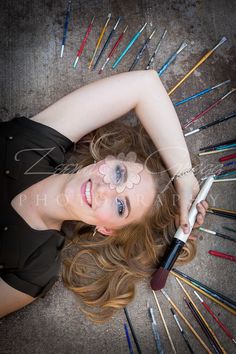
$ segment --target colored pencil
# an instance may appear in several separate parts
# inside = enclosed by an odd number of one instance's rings
[[[99,72],[99,74],[101,74],[105,67],[108,63],[112,57],[115,51],[122,39],[128,27],[127,25],[117,40],[115,44],[108,55],[107,59],[106,60],[101,68]]]
[[[209,254],[214,256],[217,257],[225,259],[236,262],[236,257],[232,255],[224,253],[214,250],[209,250],[208,252]]]
[[[236,230],[226,226],[222,226],[222,228],[228,231],[230,231],[234,233],[236,233]]]
[[[170,303],[172,306],[182,319],[200,343],[207,352],[207,353],[212,354],[212,352],[208,347],[206,344],[194,329],[186,318],[183,314],[171,299],[168,294],[167,294],[165,290],[161,289],[162,294],[163,294]]]
[[[225,81],[220,83],[214,86],[208,88],[184,99],[175,103],[174,102],[174,106],[178,106],[187,102],[191,100],[201,96],[207,93],[212,91],[217,88],[221,87],[222,85],[227,84],[231,82],[231,80],[227,80]]]
[[[224,43],[227,39],[226,37],[222,37],[222,39],[218,42],[216,46],[205,54],[195,65],[178,83],[167,93],[170,95],[188,78],[201,64],[205,62],[207,58],[213,54],[216,49]]]
[[[228,116],[224,117],[223,117],[215,121],[204,125],[194,130],[184,134],[184,136],[188,136],[199,132],[200,131],[208,128],[217,124],[219,124],[232,118],[236,117],[236,112],[233,113]]]
[[[187,297],[189,301],[194,309],[196,314],[197,314],[205,328],[209,334],[210,337],[214,343],[216,347],[218,347],[221,353],[227,354],[226,352],[220,343],[215,334],[203,316],[198,309],[195,303],[188,292],[180,281],[176,276],[175,278],[176,280]]]
[[[137,350],[139,354],[142,354],[140,346],[138,342],[137,337],[134,330],[129,314],[127,308],[124,308],[124,312],[128,323],[130,328],[131,333],[133,337],[134,342],[136,346]]]
[[[209,305],[202,299],[198,293],[194,290],[195,295],[196,295],[202,304],[205,308],[211,315],[213,318],[221,328],[228,337],[236,344],[236,340],[233,337],[232,333],[230,331],[220,320],[211,309]]]
[[[233,147],[221,148],[219,148],[211,151],[207,151],[201,152],[198,154],[200,156],[209,155],[223,152],[233,150],[235,150],[235,146],[231,146]]]
[[[164,350],[163,350],[160,338],[159,330],[158,329],[156,320],[153,312],[153,308],[151,307],[147,304],[148,312],[149,317],[151,321],[152,329],[155,340],[157,352],[160,354],[164,354]]]
[[[227,354],[226,352],[221,350],[219,346],[217,345],[208,329],[208,328],[202,320],[198,313],[190,301],[188,301],[184,296],[184,300],[194,317],[200,326],[203,332],[206,336],[215,353],[217,354],[221,354],[223,353]]]
[[[102,56],[102,55],[107,47],[111,40],[114,35],[118,25],[119,25],[120,20],[121,22],[121,18],[120,16],[117,20],[117,21],[109,34],[107,39],[99,54],[95,63],[93,67],[93,70],[95,70]]]
[[[233,238],[227,235],[211,230],[201,227],[199,227],[198,230],[203,232],[211,234],[221,238],[229,240],[233,242],[236,242],[236,239]]]
[[[129,335],[128,328],[126,324],[127,323],[124,323],[124,327],[127,341],[130,354],[134,354],[134,352],[132,346],[131,339]]]
[[[133,37],[125,49],[118,58],[112,66],[112,69],[116,69],[115,68],[119,63],[131,47],[139,37],[143,31],[147,24],[147,21],[142,27]]]
[[[130,71],[132,71],[139,61],[143,55],[143,54],[147,47],[153,36],[156,31],[156,29],[154,29],[154,30],[151,34],[147,39],[143,45],[138,52],[129,70]]]
[[[217,303],[227,310],[235,315],[236,315],[236,302],[235,302],[224,295],[210,288],[202,283],[198,281],[178,270],[174,268],[171,272],[172,274],[180,279],[185,282],[196,290],[197,290]]]
[[[231,144],[236,142],[236,141],[235,137],[234,139],[229,140],[221,142],[222,143],[218,143],[214,145],[210,145],[206,147],[201,148],[198,150],[203,151],[207,151],[213,149],[217,147],[219,147]]]
[[[159,41],[158,42],[158,43],[154,52],[150,58],[148,63],[145,69],[148,70],[150,69],[152,62],[153,62],[156,55],[160,47],[161,43],[165,37],[167,33],[167,30],[165,29]]]
[[[181,53],[183,49],[187,47],[187,45],[184,41],[177,50],[177,51],[173,53],[163,65],[159,71],[158,72],[159,77],[161,76],[170,65],[170,64],[174,62],[178,55],[179,54]]]
[[[171,346],[172,350],[174,354],[177,354],[177,352],[174,345],[169,331],[162,311],[158,300],[156,295],[154,291],[152,290],[153,295],[159,311],[160,313],[161,318],[165,329]]]
[[[93,22],[94,22],[95,17],[94,15],[88,27],[85,35],[82,42],[80,47],[77,53],[76,59],[75,60],[73,64],[73,67],[76,68],[78,61],[80,57],[81,56],[85,45],[88,37],[92,29]]]
[[[185,129],[194,122],[199,119],[207,113],[212,109],[220,104],[220,103],[234,92],[236,91],[236,88],[233,88],[224,95],[219,99],[217,100],[207,108],[188,121],[185,125],[184,123],[183,129]]]
[[[215,180],[214,183],[217,182],[227,182],[236,181],[236,178],[223,178],[221,179]]]
[[[236,154],[232,154],[230,155],[229,155],[219,158],[219,162],[221,162],[228,161],[228,160],[236,158]],[[236,113],[235,114],[236,116]]]
[[[97,42],[93,55],[88,67],[89,69],[91,68],[95,57],[98,49],[99,47],[106,30],[109,22],[111,18],[111,13],[109,13],[106,21],[105,24],[100,33],[100,35]]]
[[[67,6],[66,14],[65,18],[63,34],[62,42],[61,47],[61,51],[60,55],[61,59],[63,57],[64,49],[66,41],[67,34],[68,30],[69,18],[70,18],[71,6],[72,0],[69,0]]]
[[[174,308],[170,308],[172,314],[177,325],[184,340],[191,354],[194,354],[194,352],[188,340],[186,334],[185,336],[185,331],[183,329],[180,324],[177,316],[173,309]]]

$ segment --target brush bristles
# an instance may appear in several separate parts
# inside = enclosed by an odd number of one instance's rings
[[[161,289],[164,288],[169,272],[169,270],[161,267],[153,274],[150,284],[151,284],[151,288],[156,291]]]

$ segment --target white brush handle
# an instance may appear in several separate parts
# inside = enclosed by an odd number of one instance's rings
[[[190,209],[188,217],[189,223],[189,229],[190,229],[189,233],[185,234],[181,226],[178,228],[174,236],[174,238],[176,238],[180,240],[185,243],[187,240],[192,230],[193,226],[195,222],[198,211],[197,210],[196,205],[207,197],[207,195],[214,181],[214,174],[206,179],[206,181],[197,196]]]

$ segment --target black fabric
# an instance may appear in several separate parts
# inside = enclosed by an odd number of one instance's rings
[[[59,170],[59,166],[64,163],[65,153],[73,146],[73,142],[52,128],[24,117],[17,117],[10,121],[0,123],[0,165],[1,169],[0,178],[0,211],[0,275],[3,280],[15,289],[35,297],[42,296],[49,290],[57,279],[60,267],[60,251],[64,243],[64,232],[52,229],[42,231],[31,228],[28,224],[16,211],[11,205],[11,200],[17,195],[32,185],[49,176]]]

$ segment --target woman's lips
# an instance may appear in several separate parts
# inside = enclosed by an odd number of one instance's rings
[[[87,204],[91,209],[92,205],[89,204],[86,196],[86,187],[89,182],[90,184],[90,195],[92,200],[92,184],[91,180],[87,180],[89,181],[84,182],[81,187],[81,192],[82,198],[85,204]]]

